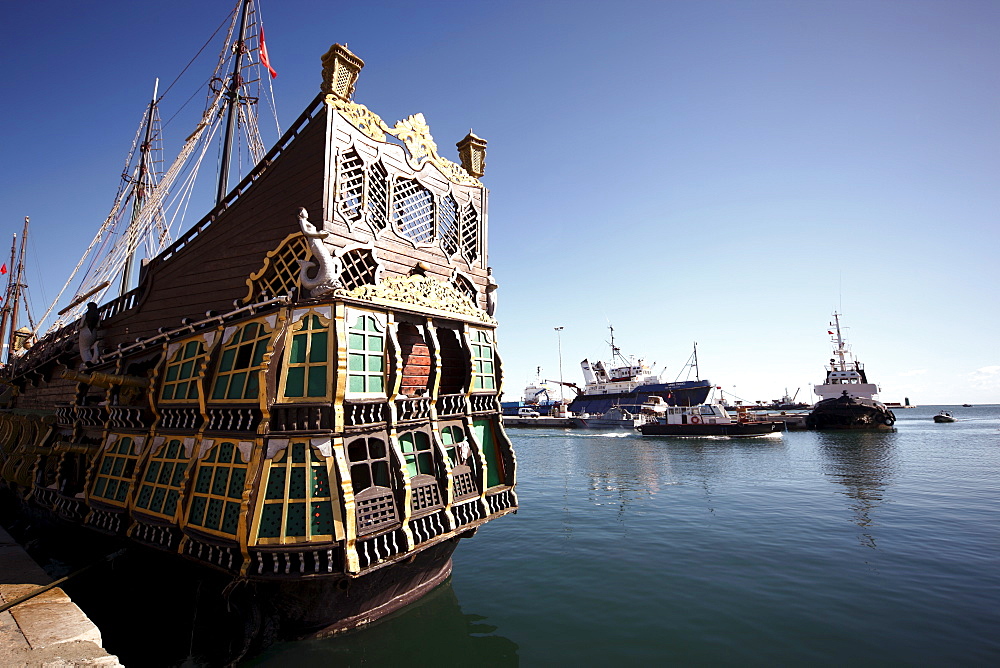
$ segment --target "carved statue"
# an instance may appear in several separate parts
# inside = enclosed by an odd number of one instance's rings
[[[486,311],[488,315],[494,318],[497,304],[497,295],[496,293],[498,286],[492,274],[492,268],[487,266],[487,284],[485,288],[487,303]]]
[[[332,292],[336,289],[342,287],[339,277],[342,270],[342,264],[340,260],[333,257],[323,240],[329,235],[326,231],[318,230],[308,219],[308,214],[305,208],[301,208],[298,215],[300,228],[306,239],[315,261],[297,260],[300,267],[300,272],[299,276],[302,286],[310,291],[310,296],[314,298],[322,297]],[[313,277],[309,277],[308,270],[314,267],[318,267]]]
[[[87,306],[87,311],[83,318],[79,331],[78,337],[79,349],[83,364],[87,364],[97,362],[99,358],[99,354],[98,345],[100,341],[100,335],[99,331],[100,317],[97,304],[91,301]]]

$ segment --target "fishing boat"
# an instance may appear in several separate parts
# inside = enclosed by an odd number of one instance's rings
[[[687,369],[695,374],[695,380],[679,380],[680,374],[675,382],[661,382],[661,373],[656,375],[641,358],[637,361],[625,357],[615,343],[613,327],[609,327],[612,362],[582,360],[581,367],[585,381],[583,389],[571,383],[563,383],[574,389],[575,395],[569,405],[569,412],[580,416],[603,415],[614,407],[639,407],[651,397],[660,397],[670,406],[694,406],[704,402],[713,388],[710,381],[700,379],[698,373],[697,346],[682,369],[681,374]]]
[[[470,132],[458,145],[459,164],[441,156],[421,113],[390,125],[352,97],[364,61],[339,43],[322,56],[321,93],[234,189],[220,174],[217,203],[200,221],[143,263],[127,264],[143,234],[162,232],[163,182],[147,182],[106,273],[80,285],[59,322],[30,345],[13,347],[0,376],[0,479],[5,502],[103,535],[186,559],[229,578],[231,603],[279,638],[340,632],[381,617],[419,598],[449,576],[458,539],[472,537],[481,525],[517,510],[515,454],[501,423],[498,393],[502,378],[494,315],[497,284],[487,263],[487,191],[482,182],[486,142]],[[237,42],[222,49],[233,68],[214,77],[204,120],[246,118],[246,56],[259,68],[265,52],[250,0],[240,0],[230,30]],[[129,289],[105,301],[100,296],[111,284]]]
[[[806,426],[811,429],[892,429],[896,419],[894,413],[875,398],[878,391],[878,385],[869,382],[863,365],[855,359],[843,336],[839,319],[840,314],[835,312],[828,333],[832,338],[834,356],[826,369],[826,383],[814,386],[814,392],[820,398],[806,418]]]
[[[942,410],[937,414],[933,416],[933,421],[936,423],[948,423],[955,422],[956,420],[952,413],[946,410]]]
[[[643,436],[718,436],[735,437],[764,435],[783,431],[785,423],[778,421],[760,420],[747,408],[739,408],[733,417],[722,405],[714,403],[691,406],[663,406],[655,396],[647,405],[647,413],[658,410],[662,407],[663,413],[655,416],[636,427]]]

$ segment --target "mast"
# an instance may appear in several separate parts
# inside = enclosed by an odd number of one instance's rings
[[[694,342],[693,353],[693,363],[692,365],[695,371],[696,375],[696,380],[700,380],[698,364],[697,353],[697,342]]]
[[[844,348],[839,321],[839,313],[834,312],[835,323],[830,323],[835,326],[837,346],[835,352],[839,358],[840,366],[840,371],[847,371]]]
[[[238,34],[240,34],[234,45],[235,55],[233,70],[230,79],[229,90],[226,96],[227,113],[226,128],[223,145],[216,205],[220,204],[228,192],[228,187],[232,142],[237,120],[236,109],[239,99],[239,89],[242,82],[240,72],[243,54],[245,50],[245,34],[246,22],[249,11],[250,0],[243,0]]]
[[[157,101],[159,78],[155,80],[153,96],[148,111],[143,142],[140,146],[140,155],[137,168],[137,173],[133,187],[135,192],[130,223],[126,231],[128,242],[127,257],[122,276],[120,294],[123,295],[131,289],[131,277],[138,244],[138,232],[135,228],[140,213],[148,195],[147,188],[150,184],[149,156],[151,147],[151,135]]]
[[[25,286],[22,282],[23,278],[23,269],[29,222],[29,217],[26,216],[20,245],[18,253],[16,266],[12,268],[12,282],[8,288],[8,302],[6,306],[9,310],[9,316],[3,319],[9,322],[9,333],[4,342],[6,350],[6,361],[9,363],[11,357],[15,351],[18,315],[21,293]]]
[[[7,358],[7,339],[6,334],[8,322],[10,315],[10,306],[12,302],[12,290],[15,278],[14,265],[16,256],[17,238],[16,232],[13,236],[10,263],[6,266],[10,267],[9,272],[7,286],[4,295],[4,301],[2,306],[0,320],[0,341],[2,341],[2,349],[0,349],[0,361]]]

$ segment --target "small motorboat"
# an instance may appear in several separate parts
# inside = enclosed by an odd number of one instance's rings
[[[939,423],[946,423],[955,422],[956,419],[949,411],[943,410],[933,417],[934,422]]]

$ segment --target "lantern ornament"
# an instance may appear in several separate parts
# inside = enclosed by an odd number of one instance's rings
[[[347,45],[334,44],[322,58],[323,70],[322,76],[321,91],[345,101],[349,101],[353,95],[355,86],[360,72],[364,65],[364,61],[348,50]]]
[[[485,173],[485,158],[487,141],[473,134],[471,130],[468,135],[456,144],[459,154],[462,167],[472,176],[478,179]]]

